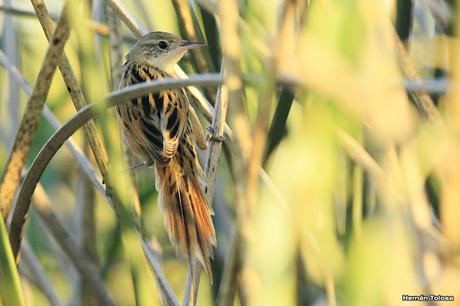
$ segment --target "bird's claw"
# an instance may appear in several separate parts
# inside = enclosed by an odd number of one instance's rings
[[[205,140],[209,142],[209,141],[224,142],[225,140],[225,136],[221,135],[219,136],[215,135],[216,133],[215,129],[211,126],[210,126],[206,129],[205,134]]]

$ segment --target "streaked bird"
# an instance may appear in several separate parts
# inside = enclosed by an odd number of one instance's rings
[[[215,230],[211,219],[212,209],[205,199],[200,184],[206,182],[204,173],[197,157],[195,145],[202,149],[207,147],[202,127],[196,114],[190,104],[184,89],[169,89],[118,104],[117,109],[123,131],[132,150],[144,158],[146,162],[154,165],[159,204],[164,214],[165,226],[171,240],[176,246],[176,250],[191,263],[195,259],[199,260],[211,281],[212,277],[210,262],[212,255],[212,248],[216,243]],[[159,80],[173,76],[172,68],[183,56],[187,50],[203,45],[203,43],[184,40],[172,34],[164,32],[151,32],[140,39],[129,52],[122,68],[122,77],[120,88],[134,84],[154,80]]]

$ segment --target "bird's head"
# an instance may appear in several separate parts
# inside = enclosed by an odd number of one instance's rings
[[[195,41],[187,41],[170,33],[157,31],[155,32],[151,32],[140,38],[127,55],[127,61],[135,63],[146,63],[152,66],[167,72],[171,71],[173,66],[182,58],[186,51],[192,48],[205,45],[204,43]]]

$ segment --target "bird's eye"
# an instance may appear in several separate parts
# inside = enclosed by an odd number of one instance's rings
[[[164,49],[165,49],[169,46],[168,45],[165,41],[161,40],[158,44],[159,48]]]

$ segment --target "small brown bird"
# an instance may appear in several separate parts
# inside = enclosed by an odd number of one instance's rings
[[[152,94],[118,104],[117,109],[124,133],[132,150],[143,157],[147,163],[154,164],[159,203],[164,214],[166,229],[179,254],[186,257],[191,265],[193,258],[197,258],[212,281],[210,262],[213,247],[216,243],[215,232],[211,217],[213,213],[211,206],[206,202],[199,182],[206,182],[204,173],[197,157],[195,145],[202,149],[207,147],[202,127],[196,114],[190,104],[184,89],[171,89]],[[129,52],[122,68],[122,77],[120,88],[134,84],[154,80],[160,80],[174,75],[172,68],[183,56],[187,50],[204,44],[193,41],[186,41],[172,34],[164,32],[151,32],[140,39]]]

